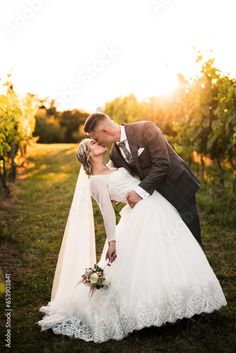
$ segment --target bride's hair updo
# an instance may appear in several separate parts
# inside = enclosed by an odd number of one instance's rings
[[[91,174],[92,176],[92,162],[91,157],[89,153],[89,147],[88,143],[89,139],[84,138],[80,143],[77,150],[76,156],[79,161],[83,166],[86,174],[90,176]]]

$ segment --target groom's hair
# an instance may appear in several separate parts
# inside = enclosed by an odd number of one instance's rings
[[[86,120],[83,127],[85,133],[89,133],[95,130],[99,123],[107,119],[111,120],[109,116],[107,114],[100,112],[93,112],[95,113],[91,113]]]

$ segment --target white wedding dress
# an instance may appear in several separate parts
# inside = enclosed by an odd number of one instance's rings
[[[111,200],[128,203],[125,195],[141,182],[131,175],[125,168],[121,167],[108,175],[98,175],[90,177],[90,184],[93,197],[97,200],[103,215],[107,237],[100,260],[104,262],[109,240],[116,239],[117,258],[110,266],[106,266],[104,270],[111,283],[108,289],[100,289],[95,291],[90,301],[88,293],[90,289],[82,284],[75,287],[72,293],[67,299],[59,300],[53,300],[46,306],[41,307],[40,311],[45,313],[44,318],[36,323],[44,330],[51,328],[55,334],[61,334],[84,340],[100,343],[110,339],[121,340],[134,330],[139,330],[144,327],[155,326],[160,326],[168,322],[174,323],[177,319],[190,318],[195,314],[210,313],[221,308],[227,304],[223,291],[203,251],[173,205],[156,191],[150,196],[140,201],[132,209],[127,203],[122,209],[120,213],[121,217],[119,223],[115,225],[115,215],[112,205]]]

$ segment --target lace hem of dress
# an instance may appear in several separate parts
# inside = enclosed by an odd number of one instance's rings
[[[109,305],[106,310],[99,311],[99,314],[95,313],[94,319],[88,325],[84,324],[78,316],[63,319],[62,316],[55,314],[51,316],[47,307],[42,307],[40,311],[48,312],[41,321],[37,322],[41,327],[42,331],[51,328],[54,334],[60,334],[83,340],[88,342],[93,341],[97,343],[101,343],[110,339],[117,340],[121,340],[134,330],[140,330],[145,327],[155,326],[159,327],[167,323],[174,323],[179,319],[190,318],[196,314],[205,313],[211,313],[216,310],[218,310],[223,306],[227,305],[227,301],[219,284],[213,283],[203,290],[198,290],[191,288],[185,293],[173,290],[165,297],[160,298],[154,303],[150,304],[143,301],[131,308],[120,302],[116,309],[118,314],[113,317],[114,307],[109,311]],[[114,298],[110,304],[115,305]],[[88,311],[92,316],[94,314]]]

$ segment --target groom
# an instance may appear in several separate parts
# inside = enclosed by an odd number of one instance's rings
[[[113,144],[108,165],[113,166],[117,168],[122,167],[126,168],[132,175],[140,177],[140,184],[132,191],[127,196],[127,200],[130,206],[134,207],[136,203],[145,198],[151,196],[155,189],[166,198],[179,212],[183,220],[190,230],[202,248],[200,224],[196,204],[195,193],[200,189],[200,182],[193,174],[188,167],[186,163],[173,149],[167,141],[158,127],[152,121],[140,121],[132,123],[119,125],[107,115],[101,112],[90,113],[84,125],[84,131],[100,144],[108,147]]]

